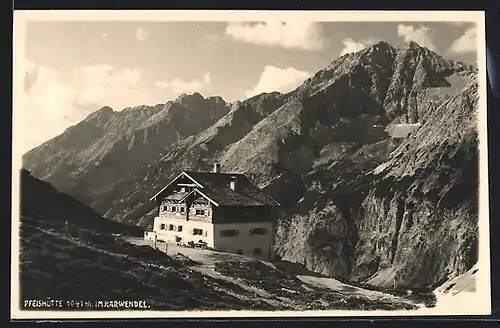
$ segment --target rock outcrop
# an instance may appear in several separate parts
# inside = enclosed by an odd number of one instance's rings
[[[476,128],[477,106],[477,84],[471,83],[464,90],[441,105],[430,116],[430,121],[403,141],[384,161],[380,160],[378,166],[372,165],[372,169],[347,167],[335,164],[309,175],[307,179],[303,179],[301,201],[288,208],[277,229],[276,250],[284,259],[299,261],[311,269],[326,274],[384,286],[413,287],[430,287],[445,277],[463,274],[477,261],[478,181],[478,141]]]

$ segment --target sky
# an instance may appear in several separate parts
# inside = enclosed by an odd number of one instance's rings
[[[139,105],[154,105],[173,100],[183,93],[190,94],[197,92],[206,97],[216,95],[230,102],[241,100],[260,93],[274,91],[287,92],[292,90],[317,71],[325,67],[342,54],[357,51],[379,41],[385,41],[395,46],[405,41],[414,41],[447,58],[472,63],[476,61],[476,26],[468,23],[399,22],[225,22],[75,21],[30,21],[26,26],[24,61],[26,69],[24,85],[23,130],[29,132],[20,145],[24,152],[63,132],[66,128],[77,123],[93,112],[104,106],[110,106],[116,111]]]

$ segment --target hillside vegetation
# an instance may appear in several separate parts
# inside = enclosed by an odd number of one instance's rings
[[[96,301],[140,301],[143,307],[134,310],[162,310],[166,311],[209,310],[254,310],[267,311],[286,310],[290,311],[313,310],[374,310],[417,309],[425,304],[433,305],[433,296],[426,296],[424,300],[392,295],[388,293],[365,291],[339,283],[336,289],[302,281],[295,276],[264,262],[246,259],[219,262],[215,263],[215,272],[209,275],[198,269],[196,262],[186,260],[186,256],[180,256],[176,259],[150,247],[133,245],[113,236],[91,232],[73,226],[63,227],[57,224],[24,219],[21,228],[20,278],[21,300],[82,300],[76,304],[63,302],[61,307],[50,310],[80,310],[84,311],[115,310],[132,310],[124,305],[120,307],[96,307]]]

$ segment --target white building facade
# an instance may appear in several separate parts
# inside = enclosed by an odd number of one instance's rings
[[[146,239],[156,238],[167,243],[193,244],[203,244],[212,249],[224,252],[240,254],[266,260],[273,259],[274,217],[276,208],[280,205],[269,196],[264,194],[256,185],[245,176],[241,174],[220,173],[219,166],[215,166],[214,172],[184,172],[150,199],[157,202],[158,212],[155,218],[152,231],[145,234]]]

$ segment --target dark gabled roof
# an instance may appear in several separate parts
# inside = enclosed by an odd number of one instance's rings
[[[206,172],[186,171],[185,173],[204,186],[200,191],[212,199],[212,200],[221,205],[238,206],[254,206],[265,205],[274,206],[279,204],[268,195],[267,195],[245,175],[240,173],[218,173]],[[237,191],[233,191],[230,187],[230,182],[233,176],[237,178]]]
[[[166,198],[175,201],[179,201],[183,199],[185,199],[183,198],[189,194],[186,192],[176,192],[178,193],[173,193]]]
[[[196,188],[200,193],[218,205],[229,206],[263,206],[261,205],[276,206],[280,204],[266,194],[246,176],[240,173],[217,173],[207,172],[185,171],[170,183],[174,182],[182,175],[186,175],[197,183],[202,186]],[[230,188],[230,182],[233,177],[237,177],[237,190],[235,191]],[[151,199],[153,199],[167,187],[165,187]]]

